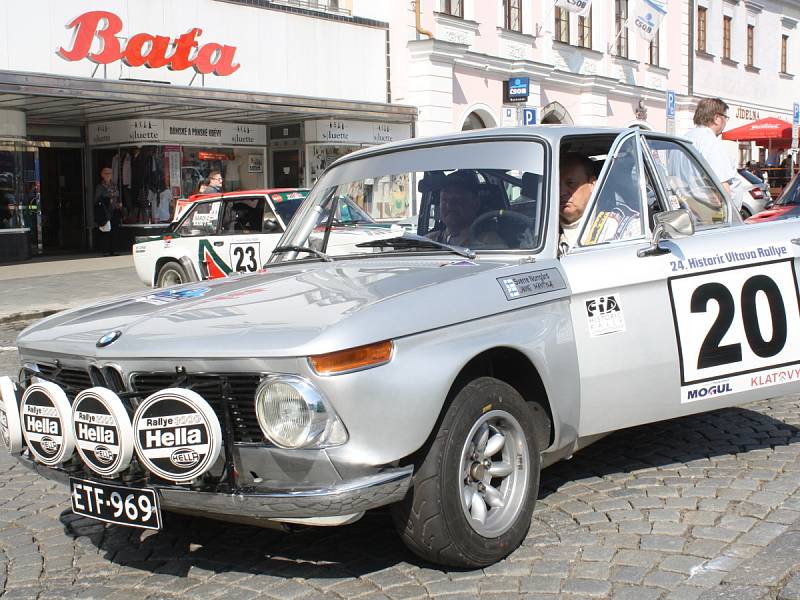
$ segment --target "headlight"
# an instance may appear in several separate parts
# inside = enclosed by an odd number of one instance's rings
[[[317,390],[307,381],[297,376],[279,375],[266,378],[257,388],[255,397],[256,413],[260,428],[267,439],[282,448],[319,448],[340,445],[347,441],[348,435],[344,426],[336,414]]]

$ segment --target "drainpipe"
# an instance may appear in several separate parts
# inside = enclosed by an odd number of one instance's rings
[[[421,27],[421,0],[414,0],[415,10],[416,26],[416,30],[418,34],[426,35],[429,39],[433,39],[433,34],[429,31]]]
[[[688,96],[691,98],[694,92],[693,87],[693,76],[694,46],[695,24],[695,2],[691,0],[688,4],[688,9],[689,13],[688,18],[689,22],[688,49],[688,75],[687,88]]]

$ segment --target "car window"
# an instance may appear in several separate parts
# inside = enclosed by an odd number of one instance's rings
[[[644,235],[642,216],[643,212],[643,203],[640,183],[642,178],[636,136],[631,136],[621,144],[613,158],[604,178],[600,184],[591,213],[586,222],[580,242],[582,246],[601,244],[615,241],[640,238]]]
[[[225,234],[236,234],[261,233],[264,219],[264,209],[265,199],[262,197],[238,197],[234,198],[226,198],[224,205],[224,212],[221,232]]]
[[[667,191],[670,209],[688,208],[695,217],[695,223],[698,227],[719,226],[728,223],[728,203],[712,178],[701,164],[683,144],[674,141],[655,138],[649,138],[646,142],[663,187]]]
[[[317,184],[288,229],[282,244],[308,247],[340,256],[348,254],[436,251],[441,243],[477,250],[537,249],[541,244],[543,227],[542,210],[544,163],[544,145],[536,141],[486,140],[468,144],[444,145],[383,153],[344,162],[329,170]],[[390,241],[403,233],[402,228],[379,227],[372,223],[357,222],[354,227],[339,227],[329,212],[335,209],[341,219],[344,206],[348,215],[364,219],[370,215],[390,215],[409,210],[416,206],[420,207],[418,235],[432,241],[416,240]],[[291,253],[277,255],[273,260],[293,260]]]
[[[177,234],[184,237],[214,235],[217,233],[220,210],[222,201],[215,201],[213,202],[197,202],[191,209],[176,230]]]
[[[742,170],[738,173],[750,183],[754,184],[759,185],[763,183],[763,181],[755,175],[746,170]]]
[[[800,204],[800,177],[795,177],[793,183],[789,186],[781,197],[776,201],[776,205],[795,205]]]
[[[284,192],[272,192],[270,196],[275,211],[284,225],[288,225],[294,215],[300,207],[302,203],[308,195],[308,190],[295,190]]]

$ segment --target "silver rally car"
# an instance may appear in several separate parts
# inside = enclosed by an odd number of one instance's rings
[[[130,296],[55,315],[27,328],[17,340],[23,368],[18,382],[1,378],[0,430],[7,449],[42,476],[69,484],[74,512],[104,521],[160,529],[164,510],[274,526],[346,524],[374,508],[390,504],[402,540],[420,557],[440,564],[470,567],[491,564],[513,551],[525,537],[537,496],[541,469],[613,430],[799,391],[800,349],[796,227],[786,221],[745,227],[706,165],[687,141],[655,132],[561,127],[477,131],[398,143],[355,152],[334,164],[314,187],[261,272]],[[346,200],[374,208],[382,203],[406,204],[419,214],[417,232],[360,242],[347,255],[328,256],[326,250],[337,204]],[[559,180],[579,177],[590,195],[582,217],[560,233]]]

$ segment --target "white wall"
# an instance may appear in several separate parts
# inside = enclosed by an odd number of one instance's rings
[[[237,46],[236,60],[241,66],[234,74],[224,77],[206,74],[204,86],[213,88],[363,101],[386,102],[386,69],[385,30],[282,12],[207,0],[25,0],[20,2],[0,1],[0,69],[84,77],[91,77],[96,65],[88,60],[69,62],[55,54],[58,47],[72,48],[72,31],[64,27],[76,17],[93,9],[116,13],[123,21],[122,37],[129,37],[137,33],[164,35],[174,39],[194,27],[201,28],[200,44],[212,42]],[[129,78],[161,81],[188,86],[195,72],[191,69],[173,72],[166,68],[150,69],[144,67],[132,68],[117,62],[106,67],[108,79]],[[104,77],[102,65],[94,77]],[[192,85],[203,85],[199,75]]]

